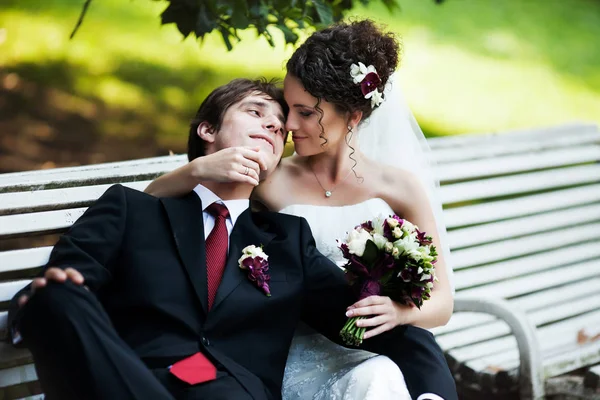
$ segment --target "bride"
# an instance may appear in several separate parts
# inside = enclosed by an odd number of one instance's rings
[[[382,31],[370,20],[349,23],[341,23],[315,33],[298,48],[287,63],[287,74],[284,81],[284,95],[290,109],[285,129],[291,131],[296,154],[282,160],[277,169],[253,191],[253,198],[268,209],[304,217],[310,223],[319,251],[341,265],[343,261],[335,242],[355,226],[378,215],[397,214],[414,223],[433,237],[434,244],[441,250],[436,267],[437,280],[430,298],[421,309],[393,302],[387,297],[371,296],[349,307],[348,316],[370,316],[356,323],[368,328],[365,340],[400,325],[408,324],[427,329],[445,324],[451,316],[453,305],[452,271],[448,264],[448,246],[444,240],[445,229],[441,221],[441,208],[426,151],[424,138],[394,82],[393,74],[398,64],[399,45],[393,34]],[[411,399],[401,371],[390,359],[360,350],[346,349],[336,345],[305,326],[299,326],[289,354],[283,388],[283,399]],[[173,196],[189,192],[199,181],[208,179],[245,181],[257,185],[263,165],[257,152],[238,148],[195,159],[188,164],[155,180],[145,191],[156,196]],[[433,394],[423,394],[418,399],[441,399]]]

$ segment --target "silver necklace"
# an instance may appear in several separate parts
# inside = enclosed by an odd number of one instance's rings
[[[346,176],[339,182],[330,189],[329,190],[325,188],[324,188],[314,170],[312,166],[312,165],[309,164],[310,168],[314,175],[316,180],[320,187],[324,190],[324,194],[326,198],[327,198],[331,197],[334,191],[335,187],[346,180],[352,171],[352,169],[350,169],[350,170]]]

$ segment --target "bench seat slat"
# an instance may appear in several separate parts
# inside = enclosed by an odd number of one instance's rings
[[[461,162],[456,164],[444,164],[435,169],[435,176],[441,181],[457,181],[501,175],[552,168],[598,161],[600,158],[600,145],[591,144],[586,146],[569,148],[543,152],[523,154]]]
[[[527,314],[528,318],[532,324],[538,326],[558,321],[584,313],[593,311],[600,308],[600,290],[595,294],[586,298],[585,301],[580,301],[579,296],[574,299],[564,300],[564,302],[552,305],[552,307],[539,309]],[[438,343],[446,350],[450,350],[454,348],[461,347],[474,343],[493,339],[507,335],[511,333],[509,326],[500,320],[489,324],[483,324],[470,328],[468,332],[460,331],[438,337]],[[540,306],[549,306],[540,304]]]
[[[587,165],[528,173],[518,175],[483,179],[474,181],[451,184],[441,186],[440,191],[443,204],[449,204],[512,195],[521,194],[587,184],[600,182],[600,164],[596,165]]]
[[[582,328],[591,324],[596,324],[600,323],[600,311],[596,311],[538,328],[536,333],[539,343],[540,350],[546,353],[563,346],[568,346],[569,344],[576,343],[577,333]],[[491,356],[516,349],[516,340],[513,335],[503,337],[454,349],[449,352],[455,359],[461,362]]]
[[[464,226],[479,224],[551,211],[561,209],[600,202],[600,183],[586,186],[566,189],[512,199],[488,202],[460,207],[451,208],[444,210],[444,220],[448,229]]]
[[[600,143],[600,131],[586,131],[573,136],[563,136],[541,139],[533,137],[529,141],[489,143],[469,146],[464,146],[459,148],[437,149],[432,152],[432,156],[438,165],[461,162],[480,159],[486,159],[513,154],[518,154],[536,152],[541,152],[552,149],[573,147],[588,144],[595,144]]]
[[[534,234],[540,232],[561,229],[565,226],[574,226],[591,222],[600,221],[600,203],[564,210],[556,211],[542,214],[504,221],[491,223],[457,230],[450,232],[448,239],[451,248],[456,249],[498,241],[511,238]]]
[[[63,209],[88,206],[100,197],[112,184],[101,185],[56,189],[8,193],[0,194],[0,215],[45,211],[59,209]],[[150,181],[140,181],[138,182],[123,182],[121,185],[142,191],[146,188]]]
[[[468,267],[486,264],[525,255],[543,251],[547,251],[567,245],[571,245],[588,241],[597,241],[600,237],[600,223],[592,223],[580,226],[566,227],[558,231],[546,233],[540,233],[535,235],[522,238],[504,240],[499,242],[472,247],[453,251],[452,258],[453,267],[455,271]]]
[[[19,366],[4,370],[3,369],[0,375],[0,389],[15,385],[20,383],[36,381],[38,378],[35,369],[34,364],[26,364],[28,365]]]
[[[433,328],[430,330],[436,337],[440,337],[443,335],[450,334],[456,331],[464,329],[466,327],[476,326],[481,324],[488,323],[499,320],[499,319],[489,314],[473,312],[457,312],[455,311],[446,325]]]
[[[564,286],[555,287],[544,291],[532,293],[526,293],[519,297],[513,298],[508,301],[513,309],[527,313],[538,308],[540,304],[551,304],[559,302],[563,299],[568,300],[575,296],[587,296],[596,294],[600,285],[600,277],[584,281],[566,282]],[[443,335],[461,330],[463,333],[468,334],[468,329],[483,324],[492,322],[499,319],[488,314],[480,313],[462,313],[454,313],[447,325],[435,328],[432,331],[437,335]]]
[[[0,341],[4,340],[7,336],[6,337],[6,332],[8,321],[8,313],[7,311],[4,311],[0,312]]]
[[[568,373],[600,360],[600,341],[582,345],[573,344],[562,346],[558,354],[547,354],[553,351],[543,353],[542,363],[544,370],[543,372],[546,379]],[[519,355],[515,345],[515,349],[499,354],[492,356],[469,361],[465,363],[468,368],[477,371],[489,370],[494,371],[500,370],[507,371],[514,370],[519,367]]]
[[[27,349],[20,348],[16,348],[12,345],[8,343],[4,342],[0,342],[0,354],[2,355],[0,358],[0,370],[6,369],[29,364],[33,362],[32,357],[30,353]]]

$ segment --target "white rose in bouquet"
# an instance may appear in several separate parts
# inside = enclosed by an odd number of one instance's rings
[[[359,229],[349,232],[346,242],[350,253],[361,257],[364,253],[367,241],[372,239],[371,234],[363,229]]]

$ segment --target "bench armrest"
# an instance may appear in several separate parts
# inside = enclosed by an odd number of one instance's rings
[[[528,399],[538,400],[544,398],[544,384],[542,359],[538,344],[534,327],[527,318],[525,314],[511,307],[509,303],[503,299],[485,298],[473,298],[459,295],[455,298],[454,307],[454,312],[479,312],[493,315],[508,324],[516,339],[520,358],[519,383],[520,398],[523,400]]]

